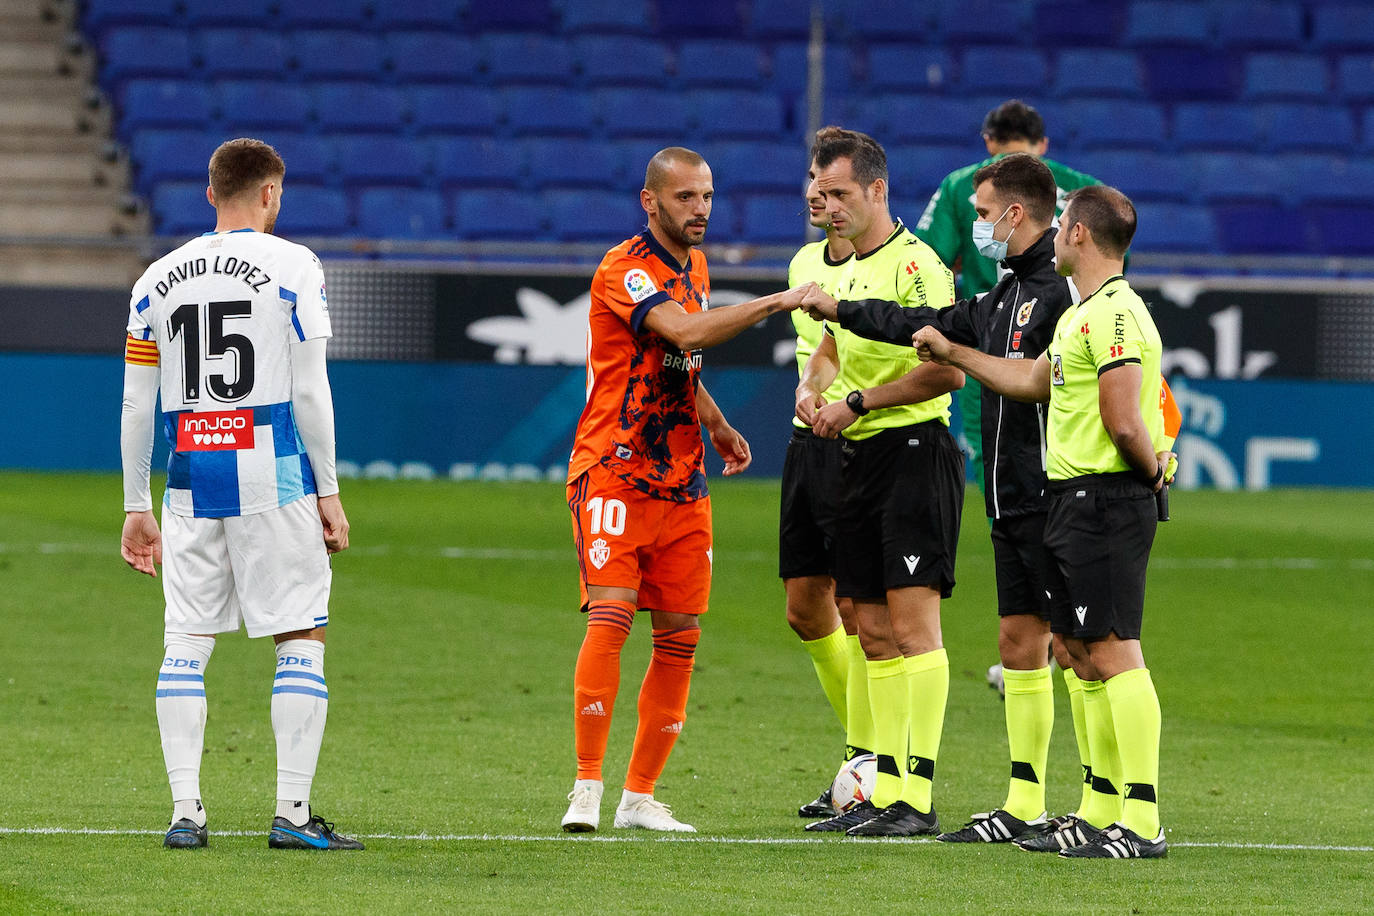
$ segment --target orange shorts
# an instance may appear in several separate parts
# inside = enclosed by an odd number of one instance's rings
[[[636,590],[638,608],[693,614],[707,611],[711,576],[712,544],[710,497],[683,503],[654,498],[640,492],[598,464],[568,486],[568,499],[579,563],[582,610],[586,610],[589,586],[617,587]]]

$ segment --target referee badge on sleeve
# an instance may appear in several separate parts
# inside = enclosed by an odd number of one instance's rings
[[[1064,378],[1061,354],[1055,354],[1052,359],[1051,364],[1051,380],[1053,385],[1058,386],[1064,385]]]

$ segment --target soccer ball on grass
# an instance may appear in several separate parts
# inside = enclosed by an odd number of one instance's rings
[[[872,797],[876,783],[876,757],[872,754],[864,754],[847,761],[842,765],[834,779],[831,790],[832,803],[837,813],[844,813]]]

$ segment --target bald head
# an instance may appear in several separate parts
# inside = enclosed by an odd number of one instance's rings
[[[644,188],[654,192],[662,191],[672,166],[682,164],[694,168],[706,165],[704,158],[694,151],[680,147],[668,147],[657,152],[651,159],[646,169]]]

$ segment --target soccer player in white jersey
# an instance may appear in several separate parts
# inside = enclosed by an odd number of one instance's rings
[[[125,511],[121,552],[132,568],[154,577],[161,562],[165,605],[165,650],[157,680],[156,710],[174,807],[165,847],[204,848],[208,837],[199,780],[207,708],[204,675],[218,634],[245,626],[250,637],[274,636],[277,662],[271,693],[271,719],[277,747],[277,808],[267,841],[273,849],[362,849],[310,809],[309,796],[326,720],[328,697],[323,665],[331,576],[329,554],[347,548],[349,525],[341,504],[335,468],[334,420],[324,352],[331,333],[321,264],[310,250],[271,235],[281,203],[285,164],[273,148],[259,140],[239,139],[223,143],[210,158],[207,197],[217,212],[216,228],[153,263],[133,288],[128,328],[121,437]],[[161,530],[151,508],[150,467],[159,393],[162,430],[171,448]]]

